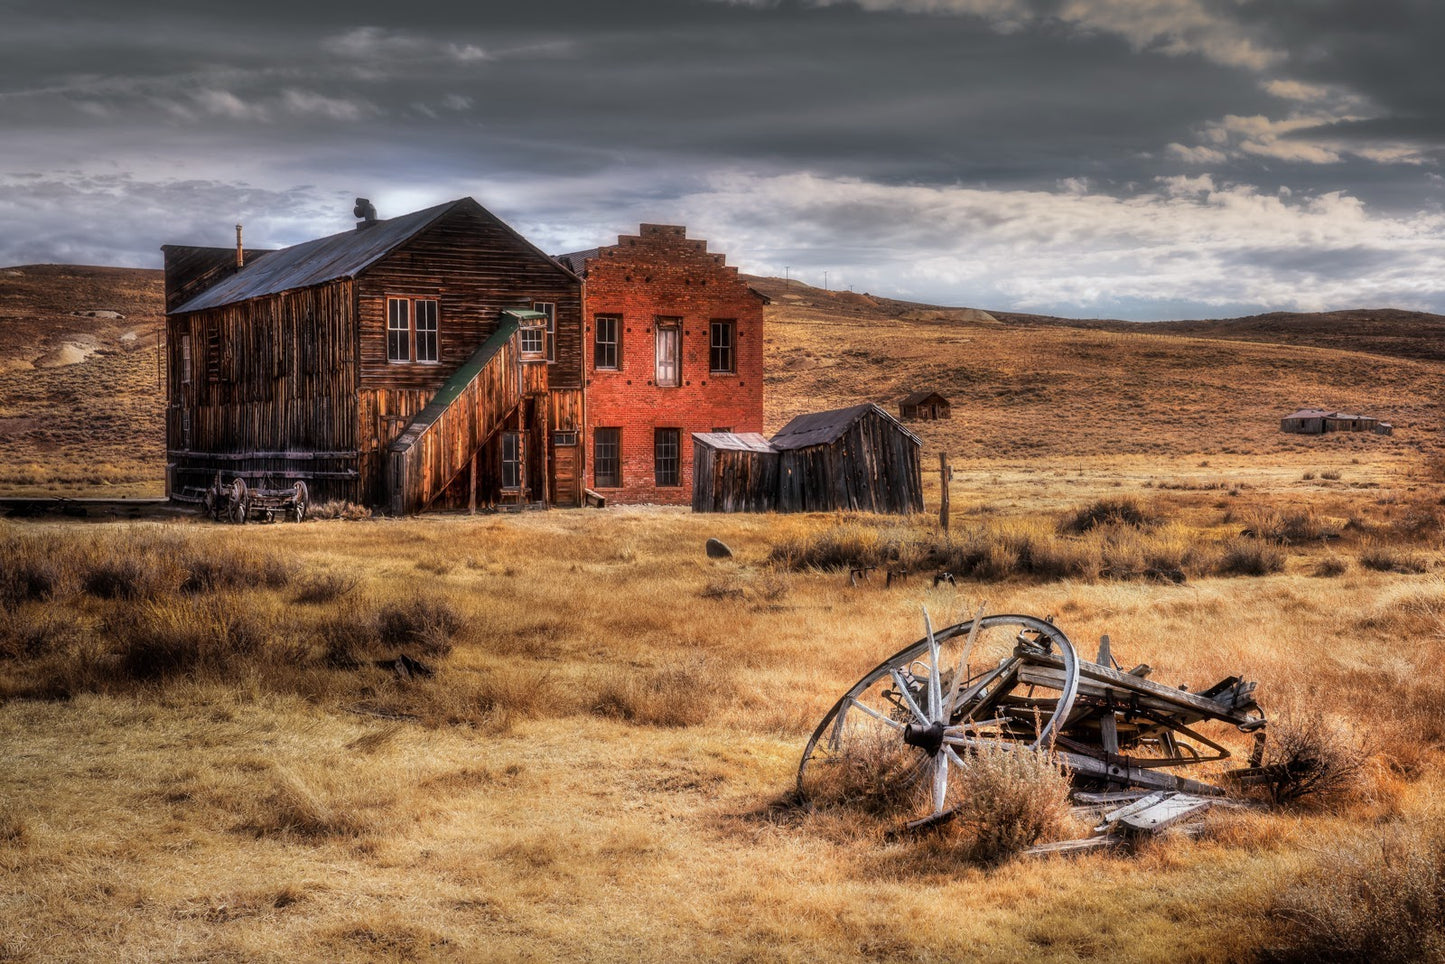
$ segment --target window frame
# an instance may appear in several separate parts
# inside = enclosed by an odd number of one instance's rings
[[[440,364],[439,309],[438,299],[429,298],[417,298],[412,300],[411,314],[413,327],[413,360],[418,363],[427,364]],[[429,316],[429,328],[423,328],[423,306],[427,306]],[[424,357],[423,346],[424,336],[429,343],[430,357]]]
[[[711,319],[709,326],[709,374],[737,374],[737,327],[735,319]],[[726,344],[720,344],[718,336],[720,332],[726,334]],[[719,363],[720,353],[725,353],[725,365]]]
[[[504,432],[501,437],[500,454],[500,471],[501,489],[508,491],[519,491],[522,486],[522,469],[524,457],[522,437],[521,432]],[[508,450],[510,446],[512,450],[510,459]]]
[[[683,382],[682,373],[682,348],[683,334],[682,319],[678,317],[659,316],[654,323],[654,384],[658,387],[681,387]],[[673,349],[671,353],[672,371],[668,380],[664,380],[664,332],[673,337]]]
[[[594,370],[620,371],[622,367],[621,362],[621,344],[622,316],[618,314],[599,314],[594,317]],[[600,361],[603,346],[610,348],[611,364],[604,364]],[[610,327],[611,339],[605,342],[602,337],[604,323]]]
[[[519,333],[519,348],[522,358],[528,360],[540,360],[544,358],[546,339],[545,327],[531,324],[520,326]]]
[[[681,432],[680,428],[664,427],[654,427],[654,483],[659,488],[678,487],[682,485],[681,443]]]
[[[593,483],[596,488],[620,488],[622,484],[622,460],[621,456],[622,438],[622,427],[606,426],[594,427],[593,454]],[[605,455],[603,450],[604,444],[611,450]],[[605,443],[603,433],[607,433]],[[604,469],[609,470],[604,476]]]
[[[193,380],[193,353],[190,333],[183,333],[180,337],[179,345],[180,351],[180,385],[185,386],[191,385]]]
[[[386,302],[387,362],[392,363],[408,363],[412,361],[411,346],[411,298],[388,296]],[[399,317],[398,309],[403,309],[405,318]]]
[[[435,365],[441,362],[440,319],[440,300],[433,296],[387,295],[385,299],[387,363],[392,364],[414,364]],[[429,327],[422,329],[422,315],[429,314]],[[424,348],[429,349],[432,357],[423,357]],[[398,317],[404,311],[405,318]]]
[[[556,302],[534,301],[532,305],[532,310],[546,314],[544,351],[547,362],[553,363],[557,360],[555,344],[556,328]]]

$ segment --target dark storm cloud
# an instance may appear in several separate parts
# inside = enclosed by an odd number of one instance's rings
[[[1436,173],[1441,71],[1423,37],[1443,15],[1397,0],[1373,21],[1359,4],[1321,0],[1308,9],[1274,0],[801,0],[777,3],[716,0],[546,1],[519,4],[200,2],[17,2],[8,5],[1,47],[0,262],[64,259],[153,264],[162,241],[224,239],[230,222],[244,220],[257,243],[285,244],[346,226],[352,194],[370,194],[388,215],[470,192],[547,248],[589,247],[644,220],[687,221],[748,268],[853,278],[859,286],[945,301],[1137,312],[1151,302],[1172,315],[1180,305],[1303,304],[1319,294],[1291,289],[1314,252],[1356,283],[1330,295],[1361,299],[1387,289],[1417,304],[1445,304],[1445,297],[1398,277],[1397,265],[1331,261],[1353,231],[1424,273],[1440,225],[1427,214],[1445,195]],[[1228,246],[1281,252],[1281,258],[1230,259]],[[125,226],[127,206],[147,214]]]

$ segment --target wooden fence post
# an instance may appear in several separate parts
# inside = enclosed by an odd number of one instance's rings
[[[939,462],[940,466],[941,499],[940,510],[940,524],[943,531],[947,532],[949,528],[950,500],[949,481],[949,469],[946,452],[940,452]]]

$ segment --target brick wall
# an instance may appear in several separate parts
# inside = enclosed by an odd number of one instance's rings
[[[763,431],[763,299],[751,291],[721,254],[707,252],[705,240],[688,239],[682,226],[642,224],[637,236],[623,236],[587,261],[584,302],[587,391],[587,485],[618,502],[686,504],[692,500],[692,433],[726,429],[739,432]],[[676,387],[657,386],[656,338],[659,319],[681,318],[681,366]],[[596,486],[595,428],[612,426],[621,430],[621,487]],[[680,465],[677,486],[656,485],[653,439],[657,428],[678,428]],[[711,372],[711,321],[734,321],[734,373]],[[601,315],[618,317],[618,370],[598,369],[596,362],[596,318]]]

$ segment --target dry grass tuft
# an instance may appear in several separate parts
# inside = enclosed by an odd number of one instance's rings
[[[1067,820],[1070,788],[1068,777],[1053,758],[1045,753],[984,748],[966,758],[967,766],[952,773],[957,782],[949,787],[957,815],[954,824],[962,836],[962,850],[971,861],[988,865],[999,863],[1055,833]]]
[[[234,805],[242,812],[238,830],[260,837],[277,836],[295,836],[304,838],[355,837],[377,828],[379,822],[375,806],[364,806],[360,800],[339,798],[338,794],[310,784],[292,770],[282,767],[272,767],[252,780]]]
[[[698,657],[650,669],[615,669],[604,677],[591,704],[592,711],[598,715],[620,719],[638,725],[666,727],[686,727],[702,724],[720,707],[736,695],[736,685],[730,673],[714,661]]]
[[[1283,925],[1284,948],[1271,950],[1268,959],[1289,964],[1315,962],[1337,964],[1407,964],[1445,961],[1445,843],[1438,835],[1384,828],[1377,839],[1359,844],[1337,844],[1320,859],[1313,871],[1276,897],[1270,916]]]
[[[1213,567],[1214,574],[1226,576],[1263,576],[1283,571],[1286,563],[1286,553],[1277,545],[1260,538],[1249,536],[1240,536],[1226,541],[1221,547],[1217,563]]]
[[[1125,526],[1135,528],[1147,528],[1162,524],[1164,517],[1158,510],[1144,505],[1137,499],[1129,497],[1102,498],[1070,513],[1059,524],[1060,533],[1079,535],[1103,526]]]
[[[1359,561],[1362,566],[1375,571],[1406,574],[1420,574],[1429,571],[1429,562],[1416,554],[1401,550],[1391,545],[1372,539],[1367,541],[1362,545],[1359,555]]]

